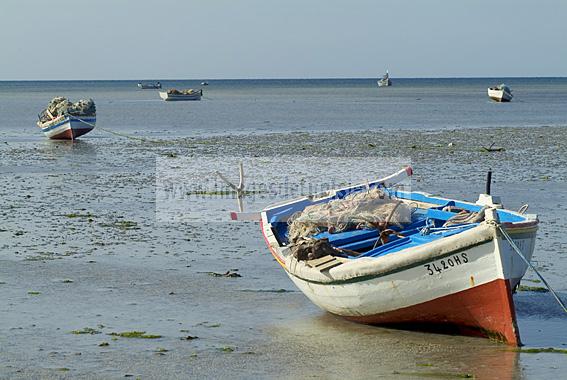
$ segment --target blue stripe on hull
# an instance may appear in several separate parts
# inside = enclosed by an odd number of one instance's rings
[[[84,124],[83,121],[88,123],[92,123],[92,124],[96,123],[96,118],[81,118],[80,120],[76,118],[65,118],[60,122],[51,126],[44,128],[42,128],[42,132],[44,132],[44,133],[57,128],[71,121],[72,122],[77,122],[83,124]],[[71,128],[73,128],[73,125],[71,125]],[[90,128],[93,129],[92,125]]]

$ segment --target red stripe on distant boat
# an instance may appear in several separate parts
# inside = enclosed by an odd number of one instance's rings
[[[66,129],[66,130],[56,135],[49,137],[52,139],[63,139],[72,140],[73,138],[73,132],[70,130],[72,129]]]

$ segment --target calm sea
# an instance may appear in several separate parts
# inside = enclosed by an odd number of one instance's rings
[[[430,129],[478,127],[567,125],[567,78],[485,78],[463,79],[393,79],[393,87],[378,89],[375,78],[364,79],[268,80],[211,80],[208,86],[201,87],[200,80],[162,80],[163,88],[204,88],[204,99],[200,102],[165,102],[160,99],[156,90],[141,90],[136,87],[137,81],[42,81],[0,82],[0,136],[9,139],[43,138],[35,125],[37,115],[53,96],[65,96],[73,100],[89,97],[94,99],[98,108],[97,125],[109,129],[142,135],[169,137],[216,134],[306,131],[397,129],[401,128]],[[515,97],[510,104],[498,104],[490,101],[486,94],[487,87],[503,82],[511,87]]]

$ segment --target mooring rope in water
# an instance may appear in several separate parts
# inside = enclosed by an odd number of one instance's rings
[[[160,141],[156,140],[149,139],[141,137],[134,136],[127,134],[114,131],[100,127],[96,128],[98,129],[108,133],[114,134],[114,135],[134,140],[142,141],[146,141],[154,143],[160,143]]]
[[[537,275],[549,290],[565,312],[567,313],[567,308],[563,302],[552,288],[544,278],[531,263],[522,253],[513,241],[509,235],[504,229],[501,225],[497,225],[498,228],[507,241],[508,241],[513,249],[521,258]]]
[[[144,138],[135,136],[110,130],[99,126],[96,130],[101,130],[105,132],[109,133],[122,137],[135,140],[141,141],[145,141],[155,143],[162,143],[162,141]],[[82,122],[83,123],[95,128],[96,125],[88,122],[87,121],[75,116],[72,116],[76,119]]]

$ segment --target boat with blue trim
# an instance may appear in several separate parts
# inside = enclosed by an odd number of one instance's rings
[[[81,100],[73,104],[64,97],[56,97],[50,101],[46,109],[39,114],[37,125],[48,138],[53,139],[73,140],[89,132],[95,128],[96,122],[96,107],[92,99],[85,100]]]
[[[78,117],[70,115],[63,115],[45,123],[38,122],[38,125],[46,136],[51,139],[73,140],[93,130],[96,124],[96,116],[86,117]]]
[[[425,193],[399,189],[398,184],[412,175],[412,169],[407,167],[392,175],[375,181],[334,190],[270,206],[261,212],[261,229],[271,253],[299,289],[314,303],[328,312],[355,322],[420,330],[445,332],[494,338],[512,345],[521,345],[512,293],[528,269],[520,254],[529,261],[532,257],[539,220],[535,214],[525,214],[526,208],[516,211],[504,209],[499,198],[488,194],[482,194],[476,203],[445,198]],[[509,235],[520,253],[503,237]]]

